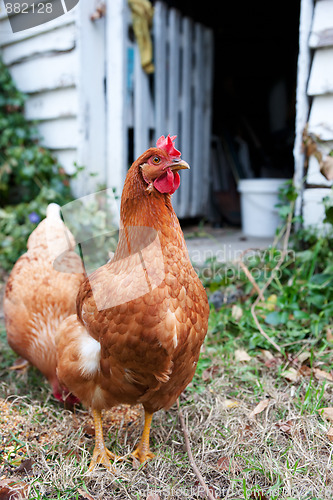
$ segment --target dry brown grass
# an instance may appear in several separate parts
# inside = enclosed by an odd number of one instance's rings
[[[332,391],[330,386],[323,390],[320,382],[314,383],[311,395],[307,386],[289,385],[281,382],[278,387],[273,377],[265,376],[263,398],[268,398],[269,404],[265,410],[252,419],[248,417],[258,400],[244,390],[238,392],[235,406],[226,405],[226,395],[233,387],[232,373],[223,372],[221,376],[210,382],[202,394],[186,392],[181,401],[181,406],[188,430],[194,458],[211,491],[216,498],[233,499],[310,499],[331,500],[333,496],[332,445],[326,437],[328,425],[313,408],[320,398],[323,406],[332,404]],[[100,467],[91,474],[87,472],[93,446],[92,420],[88,412],[78,409],[73,413],[59,407],[50,401],[45,404],[27,397],[10,397],[1,403],[2,460],[1,478],[14,476],[29,485],[29,499],[127,499],[146,499],[150,492],[156,492],[161,499],[203,498],[203,492],[189,464],[184,447],[184,438],[179,422],[176,408],[155,414],[152,431],[152,447],[157,457],[144,467],[135,468],[131,462],[120,462],[115,465],[119,473],[115,476]],[[139,438],[141,430],[141,410],[135,406],[134,410],[126,408],[107,413],[104,418],[105,439],[108,447],[119,454],[129,454]],[[18,465],[25,459],[33,459],[33,465],[29,464],[28,471],[17,472]],[[306,390],[310,402],[305,409],[304,402]],[[262,492],[256,497],[254,491]],[[9,389],[3,386],[3,392]]]

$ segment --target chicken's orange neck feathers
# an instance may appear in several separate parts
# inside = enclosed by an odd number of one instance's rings
[[[133,226],[144,226],[153,228],[159,230],[166,225],[179,228],[179,223],[171,203],[171,195],[161,193],[154,189],[151,191],[147,190],[148,186],[144,180],[140,172],[140,166],[141,156],[132,166],[129,170],[125,182],[122,195],[120,215],[122,227]]]
[[[135,162],[129,170],[126,178],[121,199],[120,220],[120,232],[118,245],[114,256],[114,260],[122,259],[144,247],[147,242],[156,237],[156,232],[159,236],[159,240],[163,248],[168,242],[172,241],[172,244],[186,249],[185,241],[183,235],[178,219],[172,207],[170,194],[161,193],[154,189],[151,191],[147,190],[148,185],[144,180],[140,171],[140,166],[145,158],[142,156]],[[138,227],[152,228],[153,232],[145,229],[138,231]]]

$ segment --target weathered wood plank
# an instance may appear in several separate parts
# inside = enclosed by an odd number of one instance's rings
[[[53,90],[32,95],[27,100],[25,104],[25,115],[28,120],[42,120],[53,119],[61,117],[73,117],[77,115],[78,109],[78,98],[77,91],[75,87]]]
[[[191,116],[191,111],[193,106],[192,99],[192,41],[193,23],[190,18],[183,18],[182,23],[182,48],[181,87],[180,115],[181,123],[181,139],[180,149],[182,153],[182,157],[191,165],[193,156],[192,151]],[[191,170],[187,175],[183,176],[181,183],[181,192],[179,206],[178,208],[180,217],[184,217],[188,214],[190,199],[192,172]]]
[[[200,214],[201,202],[201,198],[203,195],[201,172],[203,165],[203,142],[202,138],[203,104],[204,80],[205,76],[202,71],[204,63],[203,42],[203,26],[196,22],[195,27],[194,54],[194,60],[193,79],[196,83],[194,87],[194,104],[193,137],[193,153],[192,170],[191,174],[193,177],[191,196],[191,202],[190,215],[193,217]]]
[[[202,70],[204,77],[203,108],[202,135],[202,157],[201,174],[202,192],[200,213],[204,215],[208,213],[208,205],[211,174],[210,160],[211,140],[212,105],[213,66],[213,31],[204,27],[203,36],[203,66]]]
[[[106,21],[105,17],[95,22],[91,21],[90,16],[93,7],[92,2],[80,2],[77,21],[78,38],[77,42],[78,60],[78,74],[77,91],[79,104],[78,109],[78,163],[86,168],[79,177],[81,184],[81,194],[87,194],[98,189],[98,185],[106,183],[106,91],[105,87],[106,69],[105,27]],[[90,173],[98,173],[93,178]]]
[[[65,54],[55,55],[51,57],[34,59],[11,66],[10,71],[14,80],[21,91],[27,93],[32,93],[72,86],[76,84],[77,80],[77,54],[75,50]]]
[[[45,53],[46,52],[62,52],[72,50],[75,46],[76,31],[75,26],[72,24],[67,26],[58,28],[46,33],[42,33],[38,36],[23,40],[17,43],[2,47],[2,54],[3,60],[6,65],[10,65],[19,61],[22,61],[32,56],[37,56]]]
[[[74,163],[78,163],[77,149],[76,148],[74,149],[57,149],[52,151],[52,152],[57,158],[60,164],[65,170],[68,174],[73,174],[76,170]]]
[[[138,47],[136,44],[135,49],[134,76],[134,157],[136,158],[142,154],[149,146],[149,133],[150,111],[150,105],[149,86],[148,77],[141,67],[140,55]]]
[[[320,95],[329,93],[333,93],[333,47],[328,48],[322,48],[315,51],[310,74],[307,92],[309,96]]]
[[[310,112],[309,120],[308,131],[318,136],[321,140],[326,141],[333,140],[333,94],[329,95],[325,95],[315,96],[313,100]]]
[[[306,180],[307,184],[315,186],[326,186],[328,187],[333,185],[333,181],[329,181],[321,174],[318,161],[317,160],[313,155],[309,159],[309,163],[307,175]]]
[[[179,90],[180,80],[180,31],[181,27],[180,22],[181,19],[179,11],[175,9],[169,9],[168,32],[168,42],[169,46],[167,78],[168,96],[167,110],[168,122],[168,133],[179,136],[179,145],[181,140],[179,126],[180,88]],[[182,186],[173,194],[173,206],[178,216],[180,216],[179,206],[182,193]]]
[[[78,127],[76,118],[66,118],[61,119],[43,121],[38,124],[39,135],[41,136],[41,144],[46,147],[52,149],[73,149],[77,147],[78,141]]]
[[[310,33],[314,6],[312,0],[301,0],[300,22],[299,41],[299,51],[297,67],[296,111],[295,139],[293,151],[295,162],[295,166],[294,181],[297,191],[302,192],[304,173],[304,153],[302,147],[302,135],[307,121],[309,108],[309,100],[306,92],[310,66],[311,62],[311,53],[308,45],[309,33]],[[295,211],[296,215],[300,215],[302,206],[302,197],[298,196],[295,206]]]
[[[118,195],[121,193],[125,176],[128,168],[128,161],[127,136],[125,106],[127,77],[126,73],[127,65],[127,20],[129,16],[127,2],[124,0],[114,0],[108,3],[108,12],[106,20],[106,39],[107,61],[107,131],[106,139],[107,147],[107,183],[108,187],[115,187]]]
[[[319,188],[305,189],[303,195],[303,211],[304,227],[313,226],[318,232],[318,229],[323,229],[324,227],[323,221],[325,217],[325,214],[323,202],[323,198],[331,194],[331,189]]]
[[[166,111],[167,91],[167,74],[166,70],[167,58],[167,40],[166,36],[167,30],[167,8],[165,4],[161,2],[156,2],[154,16],[154,24],[153,28],[154,36],[154,56],[155,72],[154,76],[155,112],[155,141],[162,135],[167,134]]]
[[[333,46],[333,4],[332,0],[322,0],[315,3],[313,21],[311,32],[309,40],[309,46],[312,48],[316,48],[328,46]]]

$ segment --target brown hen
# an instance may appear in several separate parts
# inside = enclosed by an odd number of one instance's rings
[[[40,370],[51,384],[55,398],[61,401],[65,398],[68,403],[73,403],[78,400],[67,393],[66,389],[60,386],[56,373],[56,360],[55,333],[60,323],[67,317],[75,312],[75,301],[79,287],[84,278],[83,269],[80,258],[71,249],[75,244],[73,237],[62,221],[60,215],[60,207],[55,204],[49,204],[47,211],[47,216],[30,235],[27,245],[28,249],[26,253],[19,258],[11,272],[5,289],[4,306],[4,312],[8,343],[15,352]],[[55,261],[58,256],[62,257],[57,271]]]
[[[190,262],[183,234],[179,222],[171,204],[171,195],[179,186],[179,170],[189,168],[188,164],[180,159],[180,154],[173,146],[174,137],[161,137],[157,143],[157,147],[149,149],[134,162],[127,174],[121,200],[121,227],[118,245],[113,260],[94,272],[81,286],[77,298],[77,315],[71,316],[62,323],[57,335],[58,363],[58,377],[84,404],[92,408],[95,424],[96,442],[90,469],[100,462],[111,470],[110,458],[115,457],[104,445],[100,411],[122,403],[130,404],[141,403],[145,410],[145,427],[139,444],[133,454],[142,463],[153,456],[149,449],[149,433],[153,413],[162,408],[169,408],[193,378],[195,372],[201,346],[207,331],[209,310],[206,293]]]

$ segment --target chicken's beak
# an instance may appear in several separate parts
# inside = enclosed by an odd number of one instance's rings
[[[190,168],[189,164],[186,161],[177,159],[167,166],[174,172],[177,172],[182,169],[190,169]]]

